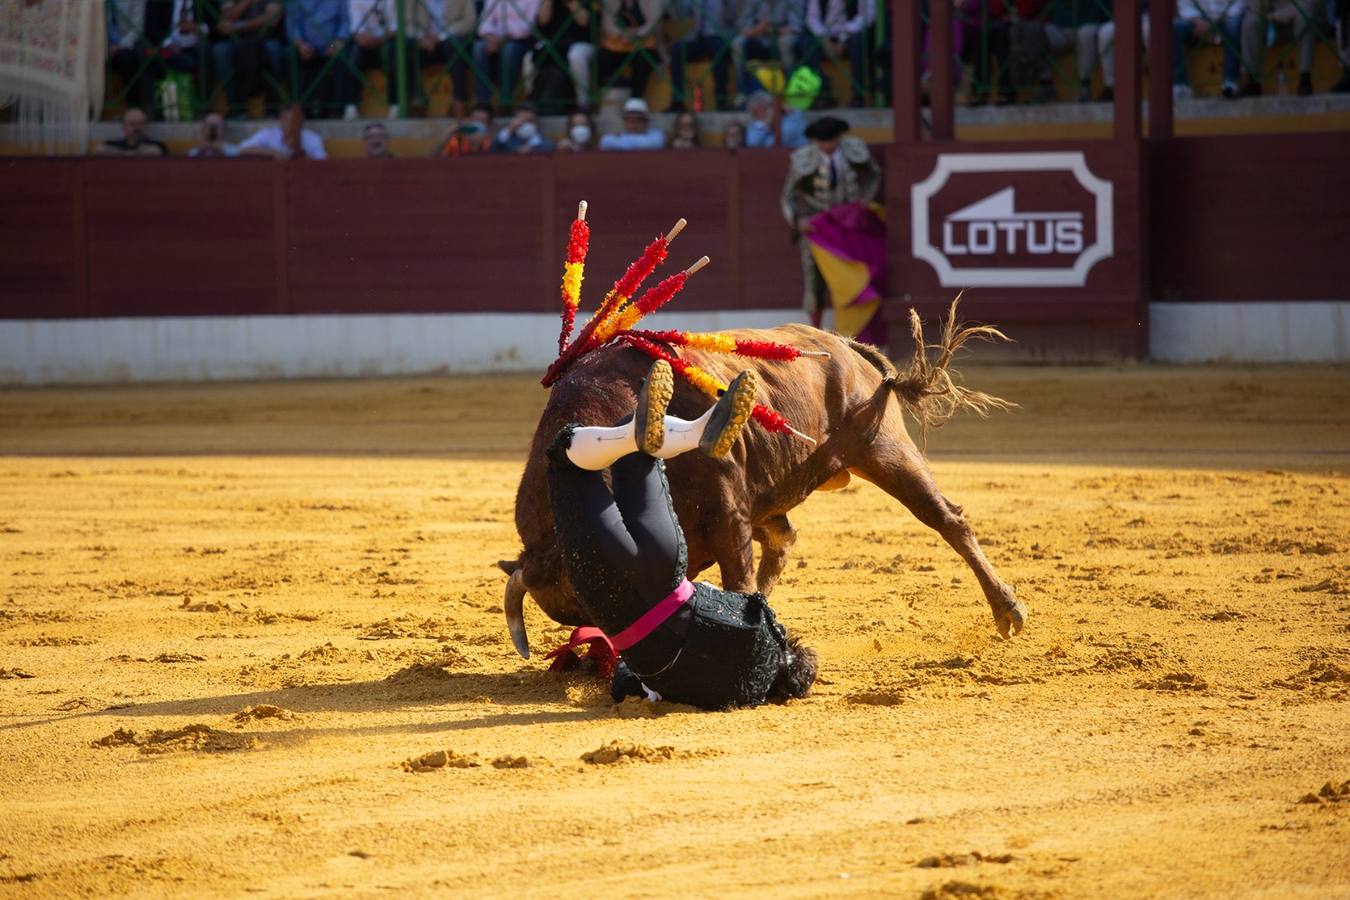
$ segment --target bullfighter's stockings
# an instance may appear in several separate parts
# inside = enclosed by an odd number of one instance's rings
[[[640,390],[633,418],[613,427],[575,427],[567,453],[569,460],[579,468],[596,471],[608,468],[626,455],[639,451],[663,459],[669,459],[698,447],[716,459],[725,456],[743,429],[754,407],[756,382],[753,371],[742,372],[714,406],[698,419],[691,421],[664,415],[674,389],[673,373],[666,360],[656,360]]]

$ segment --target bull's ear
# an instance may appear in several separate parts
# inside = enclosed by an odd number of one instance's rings
[[[514,574],[520,567],[520,563],[519,558],[512,560],[498,560],[497,565],[507,576]]]

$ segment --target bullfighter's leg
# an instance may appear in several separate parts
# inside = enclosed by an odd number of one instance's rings
[[[1001,580],[984,554],[961,508],[943,496],[933,479],[927,464],[916,447],[908,442],[887,441],[884,445],[879,441],[873,445],[873,457],[864,464],[855,467],[861,474],[904,504],[918,520],[938,532],[966,562],[976,577],[990,606],[997,628],[1005,638],[1021,632],[1028,614],[1025,605],[1017,599],[1012,588]],[[888,415],[900,416],[899,410],[893,403]]]
[[[760,593],[769,595],[779,580],[786,566],[788,556],[797,539],[797,531],[785,514],[770,517],[759,524],[753,531],[753,537],[761,546],[761,557],[756,578],[757,588]]]

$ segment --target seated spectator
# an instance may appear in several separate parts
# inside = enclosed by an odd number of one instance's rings
[[[343,102],[337,91],[342,48],[351,34],[347,0],[294,0],[285,21],[287,39],[294,52],[295,66],[292,70],[291,97],[305,103],[310,118],[318,118],[339,110]]]
[[[529,67],[533,72],[534,87],[531,96],[538,110],[545,115],[561,113],[574,104],[577,109],[586,109],[590,107],[591,71],[596,49],[590,41],[590,30],[593,14],[593,0],[541,0],[537,21],[540,38],[528,57]]]
[[[1097,49],[1102,71],[1103,88],[1097,99],[1101,102],[1109,102],[1113,101],[1115,76],[1114,41],[1115,24],[1113,19],[1103,22],[1097,33]],[[1149,19],[1146,12],[1141,17],[1141,38],[1146,44],[1149,31]]]
[[[1092,101],[1091,80],[1103,51],[1099,51],[1101,30],[1111,21],[1113,0],[1091,0],[1075,3],[1070,0],[1051,0],[1050,23],[1047,27],[1049,42],[1053,52],[1060,52],[1071,47],[1075,50],[1075,72],[1078,84],[1077,98],[1080,103]]]
[[[492,138],[490,132],[492,117],[491,109],[480,105],[474,109],[467,120],[451,125],[447,130],[442,141],[432,155],[447,158],[486,152],[490,149]]]
[[[1056,5],[1056,0],[1018,0],[1012,7],[1016,14],[1010,23],[1008,64],[1005,73],[1000,73],[1000,81],[1006,73],[1012,89],[1035,87],[1035,102],[1047,102],[1054,98],[1053,74],[1050,63],[1050,55],[1069,49],[1073,44],[1073,36],[1068,27],[1061,28],[1047,18],[1055,10],[1047,8]],[[1072,15],[1072,10],[1065,9],[1065,19]]]
[[[100,156],[123,157],[168,157],[167,147],[162,143],[147,136],[146,131],[148,119],[144,111],[137,107],[128,107],[123,114],[121,121],[123,138],[106,140],[95,152]]]
[[[679,112],[675,117],[668,145],[673,149],[694,149],[701,146],[701,138],[699,126],[696,116],[689,111]]]
[[[268,156],[277,159],[327,159],[323,139],[314,131],[304,128],[304,113],[301,104],[292,102],[283,107],[277,124],[261,128],[240,145],[240,155]]]
[[[658,29],[664,8],[662,0],[602,0],[601,30],[602,38],[598,54],[598,73],[601,88],[627,85],[633,98],[644,98],[650,76],[659,60],[658,41]],[[630,73],[626,81],[619,78],[625,69]]]
[[[443,64],[452,80],[453,99],[451,105],[451,116],[458,119],[464,115],[468,101],[468,62],[472,55],[473,39],[477,16],[474,0],[420,0],[414,4],[418,36],[420,66]]]
[[[363,146],[365,159],[388,159],[394,157],[389,149],[387,128],[380,122],[370,122],[363,128]]]
[[[867,62],[875,57],[875,49],[870,45],[872,28],[876,15],[876,0],[807,0],[805,21],[806,29],[802,35],[798,53],[802,63],[823,76],[823,58],[849,61],[855,107],[862,105],[862,98],[872,85]],[[987,0],[966,0],[977,5]],[[994,6],[999,0],[988,0],[990,7]]]
[[[180,72],[193,73],[197,71],[199,62],[198,45],[200,40],[210,32],[198,16],[197,0],[174,0],[169,32],[162,41],[159,57],[167,67]]]
[[[588,112],[579,109],[569,117],[567,135],[557,144],[556,150],[560,152],[581,152],[594,150],[596,146],[596,131],[593,119]]]
[[[338,91],[344,105],[343,118],[348,121],[358,118],[361,86],[357,73],[376,68],[383,69],[386,79],[386,94],[389,118],[397,118],[406,112],[399,107],[397,65],[397,21],[395,0],[349,0],[348,13],[351,32],[351,43],[348,50],[347,64],[338,68]],[[405,60],[404,73],[407,95],[412,105],[424,106],[420,80],[417,76],[418,43],[408,36],[405,40]]]
[[[1238,3],[1247,3],[1246,15],[1241,27],[1241,56],[1248,78],[1234,95],[1257,96],[1261,94],[1261,78],[1268,25],[1274,25],[1278,33],[1290,34],[1298,50],[1299,77],[1297,92],[1301,97],[1312,94],[1311,69],[1317,34],[1323,25],[1322,4],[1316,0],[1234,0]],[[1227,75],[1225,75],[1224,94],[1229,97]],[[1350,84],[1343,78],[1338,87],[1347,88]],[[1228,49],[1225,45],[1225,74],[1228,69],[1227,63]]]
[[[1004,61],[1010,58],[1010,35],[1011,25],[1008,9],[1002,0],[960,0],[954,27],[958,32],[963,61],[972,65],[973,75],[968,94],[968,105],[977,106],[985,103],[993,87],[994,71],[992,60]],[[1016,98],[1009,79],[1006,75],[999,78],[998,103],[1010,103]]]
[[[218,82],[224,84],[228,105],[228,116],[243,117],[248,98],[265,86],[263,75],[265,70],[279,85],[283,68],[282,61],[283,49],[280,26],[283,10],[280,0],[221,0],[212,31],[211,55],[214,75]]]
[[[554,145],[543,137],[539,131],[536,114],[533,108],[527,104],[521,104],[508,124],[499,131],[490,148],[492,152],[505,153],[521,153],[552,152]]]
[[[778,112],[773,97],[764,90],[751,95],[747,103],[747,109],[750,119],[746,132],[746,145],[750,147],[771,147],[776,145],[775,132],[775,122]],[[792,148],[804,145],[806,125],[802,112],[796,108],[784,106],[782,110],[781,129],[782,146]]]
[[[649,109],[644,99],[633,97],[624,102],[622,118],[622,131],[617,134],[607,134],[600,139],[600,150],[646,150],[663,149],[665,142],[665,136],[660,130],[650,125]]]
[[[667,111],[676,112],[685,110],[689,99],[686,95],[685,66],[688,61],[710,59],[714,82],[714,97],[705,107],[720,109],[730,106],[729,86],[732,59],[731,44],[739,32],[740,4],[735,0],[692,0],[693,26],[689,36],[671,46],[669,53],[669,67],[672,95],[672,101]]]
[[[725,0],[739,6],[741,11],[737,24],[737,33],[731,40],[732,61],[738,97],[733,105],[739,107],[746,96],[764,87],[745,64],[750,60],[779,60],[785,72],[790,69],[794,45],[800,33],[800,21],[792,25],[793,9],[797,9],[796,17],[799,21],[804,7],[801,3],[788,0]]]
[[[1173,96],[1179,99],[1190,98],[1192,94],[1186,62],[1186,46],[1191,43],[1223,44],[1223,95],[1231,97],[1238,95],[1239,53],[1242,31],[1241,26],[1245,0],[1178,0],[1173,26]],[[1309,44],[1309,59],[1312,53]]]
[[[225,122],[222,114],[212,112],[203,117],[202,124],[202,140],[188,152],[188,156],[194,158],[215,158],[236,157],[240,155],[240,146],[224,141]]]
[[[736,150],[746,146],[746,127],[738,121],[733,120],[725,126],[722,136],[722,145],[725,150]]]
[[[499,109],[508,109],[512,106],[517,80],[520,75],[524,56],[533,44],[533,27],[538,15],[540,0],[487,0],[479,23],[479,39],[474,43],[475,83],[475,96],[479,104],[491,104],[494,84],[497,88],[498,104]]]
[[[106,8],[107,64],[110,71],[117,74],[122,84],[123,98],[128,106],[135,105],[142,110],[153,109],[154,74],[151,68],[153,59],[145,35],[145,0],[109,0]]]

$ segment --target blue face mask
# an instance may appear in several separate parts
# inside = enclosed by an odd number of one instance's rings
[[[468,136],[475,136],[482,135],[486,130],[485,126],[481,123],[476,121],[469,121],[460,125],[459,130],[460,134]]]
[[[527,143],[531,142],[538,137],[538,130],[536,125],[532,122],[527,121],[521,124],[516,130],[516,136],[521,140]]]
[[[572,141],[576,144],[581,145],[585,145],[589,142],[592,133],[590,126],[583,124],[578,124],[571,127],[569,133]]]

